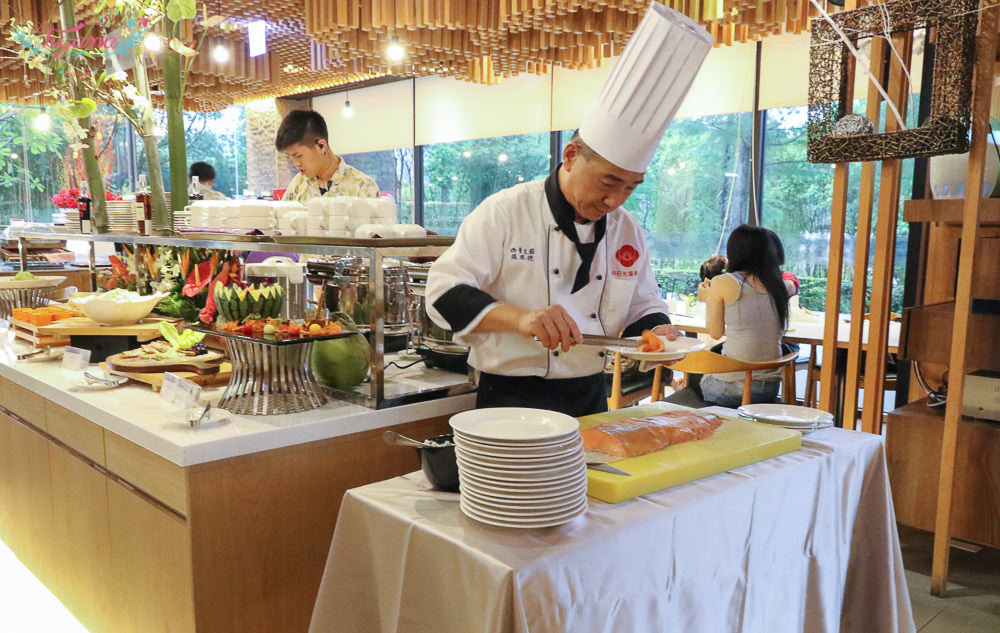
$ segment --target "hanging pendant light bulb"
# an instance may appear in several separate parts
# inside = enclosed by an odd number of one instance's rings
[[[220,43],[212,49],[212,56],[213,60],[219,63],[225,63],[229,61],[230,57],[230,51],[224,44]]]
[[[43,132],[47,132],[51,130],[52,123],[49,115],[43,111],[33,120],[33,127],[36,131]]]
[[[348,119],[352,118],[354,114],[349,98],[349,93],[345,99],[345,102],[342,111],[342,116]]]
[[[389,61],[394,62],[399,62],[405,57],[406,53],[404,48],[400,42],[397,36],[393,35],[390,43],[386,50],[386,56]]]
[[[143,42],[144,47],[147,52],[156,53],[162,49],[162,39],[156,33],[150,32],[144,37]]]

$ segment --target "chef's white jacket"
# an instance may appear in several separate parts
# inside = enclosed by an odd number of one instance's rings
[[[541,180],[515,186],[488,197],[462,223],[455,243],[431,265],[426,292],[426,309],[433,322],[454,332],[454,342],[470,347],[469,365],[481,371],[508,376],[539,376],[547,378],[574,378],[602,372],[606,363],[602,347],[578,345],[565,352],[545,349],[539,342],[514,333],[472,333],[484,316],[500,303],[512,304],[531,311],[555,304],[563,306],[585,334],[619,336],[625,327],[651,314],[667,315],[667,306],[661,298],[649,264],[649,251],[636,220],[621,207],[608,214],[605,234],[594,255],[588,284],[572,295],[573,279],[581,260],[572,241],[558,229]],[[448,291],[463,285],[482,291],[471,294]],[[670,322],[665,318],[655,323]]]

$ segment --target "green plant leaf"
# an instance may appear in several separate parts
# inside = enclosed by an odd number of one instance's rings
[[[60,107],[60,111],[66,116],[72,118],[84,118],[91,115],[97,108],[97,103],[92,99],[87,96],[79,100],[70,102]]]
[[[170,48],[181,55],[187,57],[193,57],[198,54],[194,49],[190,48],[177,38],[172,38],[169,43]]]
[[[177,22],[183,18],[182,9],[178,0],[169,0],[166,5],[165,12],[167,18],[173,22]]]
[[[176,22],[182,19],[192,19],[197,15],[196,0],[169,0],[166,9],[167,17],[172,21]]]
[[[200,23],[203,28],[211,28],[218,25],[223,22],[226,18],[223,16],[216,15],[207,18]]]

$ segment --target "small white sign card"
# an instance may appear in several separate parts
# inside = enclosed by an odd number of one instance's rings
[[[171,372],[166,372],[160,392],[160,397],[172,406],[183,411],[196,405],[200,396],[202,388],[201,386],[189,380],[183,378]]]
[[[74,372],[83,372],[87,369],[90,362],[91,354],[91,350],[82,349],[70,346],[64,347],[62,362],[62,368]]]

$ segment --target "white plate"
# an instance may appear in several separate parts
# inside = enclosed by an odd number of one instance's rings
[[[571,462],[564,462],[526,470],[507,470],[481,464],[467,462],[456,455],[456,461],[459,468],[478,476],[501,481],[515,481],[519,482],[530,481],[548,481],[563,478],[570,478],[586,468],[582,455]]]
[[[469,491],[461,491],[466,498],[467,504],[475,508],[490,512],[501,513],[512,516],[537,516],[545,514],[559,514],[576,508],[585,497],[585,493],[578,493],[558,498],[553,498],[533,501],[529,503],[522,500],[494,500]]]
[[[585,473],[580,476],[568,477],[550,481],[534,482],[521,482],[499,481],[479,476],[473,473],[459,469],[460,482],[468,482],[482,490],[493,491],[497,494],[511,495],[530,494],[546,494],[553,495],[567,492],[587,483]]]
[[[561,413],[539,409],[508,407],[469,410],[452,416],[449,423],[455,431],[466,436],[483,440],[519,443],[524,442],[536,442],[544,440],[557,440],[579,430],[579,423],[575,418]]]
[[[534,441],[518,441],[488,440],[468,435],[460,431],[454,430],[456,442],[476,448],[522,454],[535,453],[543,453],[547,451],[562,450],[575,443],[583,442],[578,430],[550,439]]]
[[[494,526],[528,529],[537,528],[554,527],[568,523],[585,512],[589,506],[584,502],[578,509],[560,516],[547,519],[534,519],[503,517],[492,517],[473,508],[468,507],[460,502],[460,507],[464,514],[475,520]]]
[[[683,336],[671,341],[664,336],[659,336],[666,348],[660,352],[641,352],[633,347],[610,346],[606,349],[611,352],[621,352],[623,356],[637,360],[658,361],[678,360],[690,353],[707,349],[707,344],[697,339]],[[629,337],[629,340],[641,340],[641,337]]]
[[[583,454],[583,448],[579,447],[552,455],[543,456],[515,457],[508,456],[496,457],[468,451],[462,447],[457,447],[456,454],[462,456],[466,461],[488,467],[495,467],[503,469],[522,470],[544,467],[549,465],[564,464],[577,460],[579,456]]]
[[[563,508],[547,509],[542,508],[535,512],[527,512],[520,510],[513,511],[502,509],[495,509],[478,504],[472,499],[467,496],[460,496],[460,504],[479,513],[493,518],[505,520],[515,520],[520,519],[535,520],[548,519],[573,514],[579,510],[581,506],[586,506],[589,502],[586,496],[582,495]]]
[[[21,289],[44,288],[56,286],[63,282],[67,276],[39,276],[35,279],[15,281],[12,277],[4,277],[0,278],[0,288],[9,289]]]
[[[578,486],[555,492],[541,491],[529,491],[521,493],[510,493],[479,485],[466,479],[461,489],[461,493],[471,493],[492,501],[510,503],[515,502],[527,504],[548,503],[561,499],[578,495],[586,495],[587,489],[587,482],[583,482]]]
[[[795,405],[775,403],[743,405],[738,408],[737,412],[751,417],[759,421],[765,421],[773,423],[802,425],[811,426],[817,423],[830,421],[834,419],[832,414],[822,410]]]
[[[832,427],[834,424],[833,420],[820,421],[809,424],[796,424],[771,421],[764,419],[759,419],[741,415],[740,417],[749,421],[776,427],[799,431],[804,433]]]
[[[487,447],[480,444],[473,444],[463,440],[455,443],[456,446],[470,456],[486,457],[503,461],[510,460],[518,460],[522,461],[533,460],[541,460],[562,455],[568,455],[579,450],[583,443],[583,439],[577,438],[576,440],[562,444],[558,444],[551,447],[534,448],[530,450],[509,450],[505,448]]]

